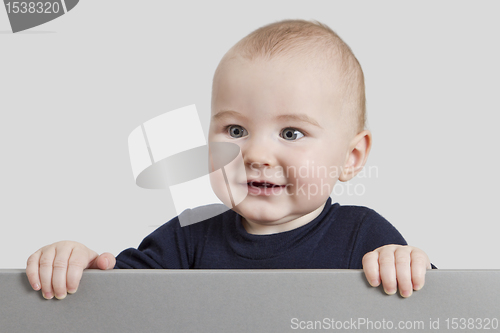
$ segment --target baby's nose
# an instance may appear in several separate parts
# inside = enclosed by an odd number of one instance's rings
[[[263,167],[273,167],[277,165],[277,161],[275,151],[272,143],[265,140],[254,140],[247,142],[245,146],[241,147],[242,151],[243,158],[246,165],[251,166],[258,168]]]

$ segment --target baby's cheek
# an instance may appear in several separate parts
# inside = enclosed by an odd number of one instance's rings
[[[228,207],[232,208],[244,200],[248,193],[248,187],[246,186],[247,178],[241,152],[232,160],[232,161],[215,171],[210,173],[210,180],[212,188],[217,197]]]
[[[302,167],[297,174],[289,179],[289,183],[294,185],[289,189],[293,189],[294,194],[304,200],[313,201],[313,202],[325,200],[329,197],[338,178],[338,174],[330,168],[323,166],[309,165],[309,168]]]
[[[241,152],[240,152],[236,158],[224,167],[224,172],[225,170],[227,180],[227,184],[229,187],[234,205],[237,205],[245,199],[248,194],[247,179],[247,175],[243,158]]]

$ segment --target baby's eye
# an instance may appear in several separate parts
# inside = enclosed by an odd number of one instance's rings
[[[236,138],[240,138],[244,136],[248,135],[247,131],[242,127],[238,125],[231,125],[229,126],[228,127],[228,133],[231,137]]]
[[[283,129],[280,136],[284,138],[286,140],[290,140],[290,141],[299,139],[300,138],[304,136],[304,134],[298,130],[293,128],[286,128],[284,129]]]

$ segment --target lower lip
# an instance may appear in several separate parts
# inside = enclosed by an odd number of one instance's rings
[[[250,186],[252,185],[247,184],[248,189],[248,193],[255,196],[259,196],[261,195],[263,196],[278,195],[284,192],[285,186],[264,187]]]

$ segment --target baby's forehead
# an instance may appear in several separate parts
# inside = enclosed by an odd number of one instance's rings
[[[212,98],[216,97],[219,92],[227,93],[226,89],[222,91],[220,85],[225,85],[231,87],[232,82],[236,77],[239,82],[248,82],[248,84],[256,85],[261,84],[266,85],[271,82],[282,87],[283,91],[287,91],[291,94],[304,91],[310,94],[310,98],[322,94],[335,95],[336,99],[340,98],[345,84],[341,71],[335,61],[321,56],[315,57],[299,54],[292,57],[285,57],[281,56],[272,58],[260,57],[250,58],[237,54],[222,60],[214,76]],[[257,75],[254,73],[262,73],[257,80],[246,79],[247,75],[252,78]]]
[[[277,68],[279,71],[279,76],[287,81],[292,80],[299,84],[303,81],[310,80],[331,83],[336,87],[345,85],[344,77],[340,62],[342,60],[319,54],[315,55],[303,54],[302,53],[281,55],[273,57],[259,56],[248,57],[243,53],[232,53],[228,57],[224,57],[221,61],[214,75],[213,82],[214,89],[221,79],[224,80],[227,76],[231,76],[243,69],[249,67],[257,71],[268,71],[270,78],[276,79]]]

